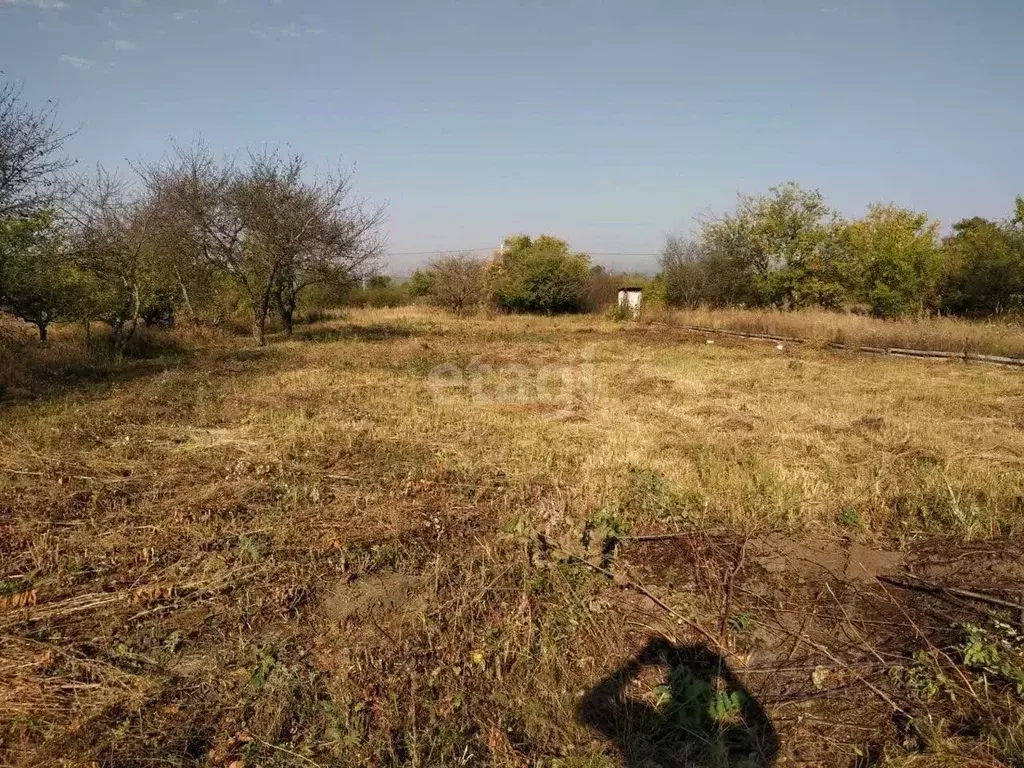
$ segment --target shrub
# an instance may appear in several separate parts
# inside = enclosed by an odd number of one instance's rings
[[[446,255],[435,260],[426,271],[421,272],[413,291],[425,286],[426,296],[432,305],[454,312],[458,315],[474,311],[484,297],[485,275],[484,263],[467,254]]]
[[[548,314],[582,312],[585,306],[584,302],[590,266],[587,255],[571,253],[566,242],[552,236],[542,235],[534,240],[524,234],[507,239],[503,248],[492,264],[493,289],[492,300],[498,309],[509,312],[530,312]]]

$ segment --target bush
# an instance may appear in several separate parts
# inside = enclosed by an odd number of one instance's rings
[[[571,253],[566,242],[548,235],[542,235],[535,240],[524,234],[506,239],[503,249],[492,263],[492,301],[499,310],[516,313],[530,312],[548,314],[582,312],[585,308],[585,297],[590,267],[587,255]]]
[[[418,273],[419,277],[412,283],[415,290],[423,289],[427,298],[433,305],[453,312],[459,315],[475,310],[484,297],[485,275],[484,263],[467,254],[458,254],[441,257],[434,261],[426,271]]]
[[[618,291],[621,281],[610,273],[602,266],[596,265],[590,268],[584,295],[584,310],[593,313],[601,313],[616,305]]]
[[[366,281],[365,285],[355,287],[349,290],[342,301],[342,305],[363,308],[391,308],[408,305],[414,300],[408,284],[398,282],[388,276],[375,276]]]

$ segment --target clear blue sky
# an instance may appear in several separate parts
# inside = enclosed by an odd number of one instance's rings
[[[968,215],[1006,216],[1024,185],[1024,5],[1021,0],[372,0],[356,3],[318,0],[0,0],[0,70],[24,82],[28,99],[57,101],[64,126],[81,128],[70,148],[84,163],[125,167],[125,159],[157,158],[173,139],[186,142],[200,133],[218,151],[267,142],[289,144],[316,164],[356,163],[356,185],[365,196],[388,205],[388,235],[391,252],[494,247],[506,234],[550,232],[592,252],[645,253],[659,250],[667,233],[690,231],[696,214],[729,210],[738,191],[756,192],[785,179],[820,188],[833,205],[854,216],[871,200],[893,201],[929,212],[946,224]],[[653,257],[596,257],[616,267],[650,268]],[[401,273],[425,257],[395,255],[390,266]]]

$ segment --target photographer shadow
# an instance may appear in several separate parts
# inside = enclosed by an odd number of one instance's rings
[[[638,655],[599,683],[585,695],[578,708],[578,719],[613,742],[622,755],[626,768],[683,768],[768,768],[775,763],[779,746],[775,730],[763,709],[731,671],[723,658],[704,646],[678,646],[660,638],[652,638]],[[627,689],[643,670],[654,665],[668,670],[665,682],[654,689],[655,702],[651,703],[627,695]]]

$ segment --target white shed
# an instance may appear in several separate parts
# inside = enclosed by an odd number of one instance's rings
[[[640,305],[642,297],[642,289],[639,287],[621,287],[618,292],[618,305],[621,307],[627,307],[631,310],[636,310]]]

